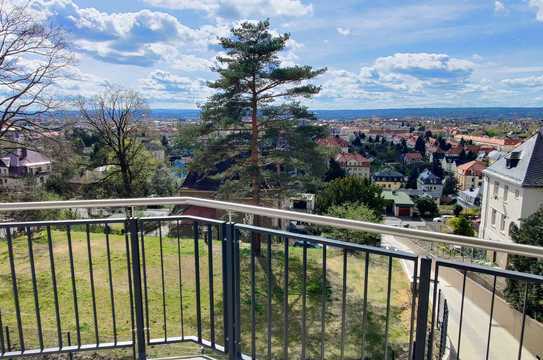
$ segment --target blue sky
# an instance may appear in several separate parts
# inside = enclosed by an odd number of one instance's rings
[[[64,81],[57,90],[60,96],[92,95],[107,81],[140,91],[153,107],[172,108],[194,108],[211,94],[205,83],[215,75],[209,70],[218,52],[216,37],[226,34],[232,25],[246,19],[254,20],[269,17],[275,31],[291,33],[292,37],[281,59],[286,64],[308,64],[317,67],[328,67],[328,72],[317,80],[324,88],[319,96],[307,103],[314,109],[335,109],[461,106],[541,106],[543,102],[543,0],[432,0],[428,1],[392,0],[144,0],[31,0],[31,8],[38,17],[63,27],[78,59],[72,79]]]

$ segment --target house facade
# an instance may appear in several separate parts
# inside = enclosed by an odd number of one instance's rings
[[[443,191],[443,179],[437,176],[427,169],[426,169],[417,177],[417,193],[421,196],[429,196],[439,205],[440,201]]]
[[[401,188],[405,178],[403,174],[399,172],[392,169],[385,169],[375,173],[372,177],[374,183],[380,187],[385,190],[397,190]]]
[[[45,184],[51,172],[51,160],[44,155],[35,151],[24,148],[16,150],[0,159],[0,189],[8,190],[15,190],[24,186],[26,180],[30,179],[35,180],[35,185],[39,186]]]
[[[458,185],[458,189],[462,191],[470,189],[475,188],[481,187],[483,183],[483,171],[487,168],[486,163],[476,160],[474,160],[458,166],[456,170],[455,176]]]
[[[481,221],[479,236],[483,239],[497,241],[511,242],[511,231],[514,226],[520,226],[520,221],[537,211],[543,204],[543,138],[542,129],[538,133],[504,156],[500,157],[484,171],[483,190],[481,214]],[[494,254],[493,260],[501,266],[507,266],[507,257],[502,254]]]
[[[349,149],[349,143],[345,140],[338,136],[333,136],[326,138],[318,139],[317,144],[327,149],[330,154],[334,155],[339,152],[342,153],[348,153]]]
[[[360,154],[354,153],[339,153],[335,159],[339,164],[342,169],[345,170],[346,174],[350,176],[356,176],[364,178],[370,178],[371,175],[370,162],[369,160]]]

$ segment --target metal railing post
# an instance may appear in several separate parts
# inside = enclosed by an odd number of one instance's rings
[[[431,272],[432,260],[429,258],[420,258],[420,265],[419,281],[418,292],[418,300],[415,343],[414,352],[414,360],[422,360],[425,358],[426,342],[428,327],[428,319],[429,301],[431,277]]]
[[[225,300],[224,305],[226,337],[225,340],[225,349],[228,354],[228,360],[236,360],[239,358],[238,353],[238,349],[236,337],[237,333],[236,315],[235,308],[237,302],[236,295],[236,281],[237,277],[235,273],[236,269],[235,263],[236,255],[235,257],[234,227],[234,223],[228,223],[224,225],[225,233],[223,237],[225,254],[224,252],[225,270],[226,270],[224,274],[226,278],[225,285]]]
[[[134,344],[134,350],[136,353],[136,359],[141,360],[146,359],[145,329],[144,320],[144,310],[142,296],[141,271],[140,262],[140,255],[138,233],[138,219],[133,217],[128,220],[129,226],[132,263],[132,276],[134,296],[134,304],[135,322],[136,328],[132,330],[136,332],[136,344]]]

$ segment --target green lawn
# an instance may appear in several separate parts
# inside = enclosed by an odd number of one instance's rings
[[[162,338],[166,329],[168,336],[181,336],[181,303],[179,293],[178,243],[176,238],[164,237],[163,244],[166,322],[163,317],[162,284],[159,237],[146,236],[145,241],[150,338]],[[366,351],[374,358],[382,358],[384,343],[388,259],[375,255],[371,255],[368,289],[368,327]],[[364,259],[362,255],[348,254],[345,359],[360,359],[363,311]],[[104,233],[92,233],[91,238],[98,327],[100,342],[113,342],[112,304],[110,295],[106,241]],[[126,256],[125,237],[121,235],[110,235],[110,252],[117,334],[119,341],[131,339],[129,291]],[[325,341],[325,358],[337,358],[340,352],[342,281],[342,251],[328,249],[328,281]],[[85,233],[72,231],[72,241],[82,343],[96,343],[86,239]],[[34,235],[33,245],[45,346],[56,346],[57,335],[51,272],[46,236],[42,233]],[[71,276],[66,231],[52,231],[63,339],[65,343],[67,331],[71,334],[72,342],[77,342]],[[307,298],[307,359],[320,356],[321,303],[322,285],[322,249],[308,249]],[[393,261],[389,348],[397,354],[407,350],[410,310],[410,294],[409,283],[402,271],[398,260]],[[14,239],[15,260],[26,348],[38,347],[36,319],[26,236]],[[290,358],[299,358],[300,351],[302,300],[302,248],[289,247],[288,316],[288,347]],[[196,306],[194,244],[192,239],[183,238],[180,242],[181,255],[183,330],[185,335],[196,335]],[[283,245],[275,242],[272,247],[272,330],[273,358],[282,359],[284,271]],[[242,351],[250,354],[251,333],[250,252],[248,244],[242,243],[240,253]],[[267,283],[266,269],[267,259],[264,255],[256,260],[256,345],[258,354],[266,355]],[[0,243],[0,307],[4,327],[8,325],[12,343],[18,343],[6,241]],[[222,264],[220,242],[213,241],[215,324],[217,341],[222,344]],[[208,261],[207,245],[199,241],[201,301],[204,338],[210,339]]]

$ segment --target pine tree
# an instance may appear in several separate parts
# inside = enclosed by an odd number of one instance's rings
[[[425,142],[423,138],[419,136],[416,141],[415,146],[415,150],[420,152],[424,157],[426,150]]]
[[[226,54],[217,57],[217,65],[213,69],[220,77],[208,85],[216,91],[202,107],[202,133],[207,141],[195,154],[195,170],[204,173],[216,168],[217,164],[226,164],[226,169],[217,175],[222,185],[220,192],[229,196],[249,196],[255,205],[260,205],[265,191],[266,197],[279,196],[290,191],[298,192],[304,190],[307,184],[322,176],[326,170],[326,160],[318,149],[314,139],[325,135],[323,129],[307,122],[316,117],[296,100],[310,97],[320,92],[320,87],[308,82],[327,69],[314,69],[309,66],[282,66],[278,53],[284,50],[290,37],[289,33],[275,36],[270,29],[269,20],[257,22],[245,22],[231,29],[230,35],[219,40]],[[255,218],[254,224],[259,225],[259,219]]]
[[[230,36],[221,38],[220,43],[227,54],[216,57],[218,64],[213,70],[219,74],[218,80],[210,83],[210,87],[217,91],[202,108],[203,130],[208,139],[207,144],[196,155],[195,163],[205,168],[223,161],[229,161],[233,164],[221,174],[225,186],[236,191],[237,195],[250,195],[255,204],[261,204],[263,189],[284,189],[293,180],[300,183],[304,175],[311,175],[315,169],[324,172],[325,162],[318,153],[314,140],[323,130],[303,122],[315,116],[293,99],[300,98],[309,98],[321,91],[319,87],[306,82],[323,73],[325,69],[315,70],[309,66],[282,66],[278,56],[290,38],[289,34],[274,36],[270,30],[270,24],[268,20],[257,22],[245,22],[231,30]],[[289,99],[285,103],[280,99]]]

